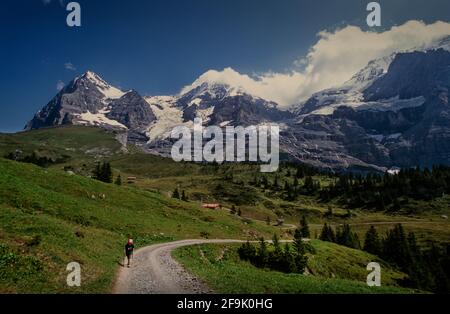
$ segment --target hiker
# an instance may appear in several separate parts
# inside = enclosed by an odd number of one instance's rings
[[[130,267],[130,263],[133,256],[134,244],[134,243],[133,239],[129,238],[127,244],[125,246],[125,254],[127,258],[128,263],[127,264],[128,269]]]

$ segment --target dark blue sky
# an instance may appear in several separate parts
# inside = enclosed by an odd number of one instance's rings
[[[46,104],[56,93],[56,83],[60,80],[67,83],[77,75],[89,69],[95,71],[111,83],[124,89],[133,88],[146,95],[174,94],[209,69],[222,69],[229,66],[240,72],[246,73],[274,71],[284,71],[292,66],[293,61],[306,54],[309,48],[317,39],[317,32],[350,24],[364,27],[367,14],[365,10],[368,0],[271,0],[130,0],[126,1],[80,0],[82,11],[82,28],[70,28],[65,24],[67,13],[58,0],[53,0],[45,6],[43,0],[2,0],[0,12],[0,92],[0,133],[20,130],[36,111]],[[430,23],[439,20],[449,21],[450,0],[385,0],[380,2],[382,6],[384,29],[414,18]],[[70,62],[76,67],[76,71],[66,70],[64,64]]]

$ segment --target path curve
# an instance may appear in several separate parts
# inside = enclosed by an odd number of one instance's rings
[[[134,260],[131,268],[122,267],[119,269],[113,289],[113,293],[122,294],[186,294],[213,293],[205,284],[189,273],[176,261],[171,257],[171,252],[175,249],[185,246],[200,244],[214,243],[218,244],[223,243],[239,243],[246,242],[242,240],[222,239],[208,240],[197,239],[199,240],[184,240],[148,246],[137,250],[134,255]]]
[[[112,292],[119,294],[197,294],[214,293],[205,284],[189,273],[171,256],[172,251],[178,248],[192,245],[213,243],[217,244],[224,243],[243,243],[247,240],[225,239],[191,239],[165,243],[157,244],[145,247],[135,251],[133,263],[131,268],[121,267],[118,271]],[[372,222],[370,223],[357,223],[351,225],[373,225],[403,223],[406,224],[417,222]],[[292,242],[284,240],[279,242]],[[305,242],[310,239],[304,239]]]

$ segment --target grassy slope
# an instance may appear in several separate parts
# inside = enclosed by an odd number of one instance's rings
[[[99,128],[91,127],[83,127],[70,126],[66,127],[61,127],[28,131],[12,134],[0,134],[0,151],[3,155],[9,152],[13,152],[17,149],[21,150],[26,154],[37,151],[49,157],[60,157],[64,155],[71,156],[72,160],[85,161],[92,161],[92,157],[96,155],[103,156],[111,155],[120,150],[121,146],[119,142],[114,138],[114,134]]]
[[[49,156],[57,157],[68,156],[69,160],[51,167],[61,169],[65,166],[72,166],[78,173],[89,174],[97,160],[110,160],[117,175],[120,171],[124,178],[128,175],[139,177],[136,186],[149,190],[157,190],[168,195],[177,187],[184,189],[193,200],[218,201],[228,207],[233,204],[238,205],[246,216],[265,220],[268,215],[273,219],[282,214],[288,221],[297,223],[300,215],[308,214],[310,222],[323,223],[323,213],[327,211],[328,204],[318,202],[315,197],[301,196],[297,201],[291,202],[282,200],[277,192],[254,187],[248,184],[256,175],[260,177],[259,166],[242,164],[228,164],[218,167],[174,162],[169,159],[142,153],[130,146],[128,155],[121,153],[120,145],[114,138],[114,134],[94,127],[67,126],[13,134],[0,134],[0,156],[13,151],[18,148],[28,154],[34,151]],[[441,222],[440,215],[450,213],[450,195],[430,202],[412,202],[404,208],[404,212],[397,215],[382,213],[371,213],[364,210],[354,210],[354,216],[351,222],[380,221],[398,221],[423,219]],[[286,168],[282,172],[267,175],[271,182],[276,174],[279,178],[280,187],[284,185],[284,181],[293,182],[293,176],[288,177]],[[331,204],[336,215],[330,220],[338,223],[345,222],[342,218],[347,211],[336,204]],[[333,180],[329,178],[320,176],[313,178],[325,186]],[[295,170],[291,168],[290,173],[294,174]]]
[[[121,145],[114,139],[114,135],[99,128],[70,126],[15,134],[0,134],[0,157],[19,148],[26,154],[36,151],[40,154],[56,158],[69,157],[64,163],[54,165],[47,171],[32,166],[1,161],[0,168],[0,243],[8,243],[8,248],[0,247],[0,253],[5,257],[11,249],[15,254],[15,266],[21,270],[18,274],[0,264],[1,271],[10,271],[5,275],[9,282],[0,284],[0,291],[65,291],[64,283],[66,274],[65,265],[72,260],[79,260],[85,264],[85,283],[80,292],[107,291],[121,252],[121,242],[129,232],[141,238],[143,243],[199,236],[201,232],[216,237],[246,237],[254,228],[261,234],[270,232],[275,229],[256,223],[246,225],[223,212],[212,212],[199,209],[195,202],[204,201],[217,201],[228,207],[236,203],[242,211],[244,216],[264,220],[269,216],[273,222],[278,215],[282,215],[290,222],[297,223],[300,216],[306,214],[311,224],[312,235],[319,234],[324,221],[335,223],[360,223],[379,221],[413,221],[417,223],[405,225],[405,230],[418,232],[419,238],[432,238],[438,241],[450,241],[449,222],[441,219],[440,215],[450,213],[450,195],[427,203],[420,202],[409,204],[418,211],[413,214],[404,212],[396,215],[355,209],[351,219],[342,218],[347,211],[335,204],[331,204],[335,215],[331,217],[324,217],[328,204],[319,203],[314,197],[301,196],[296,202],[285,202],[273,191],[256,188],[248,184],[258,170],[257,166],[235,164],[216,167],[174,162],[169,159],[144,154],[131,147],[126,155],[120,151]],[[96,162],[101,160],[111,161],[116,175],[120,172],[123,178],[129,175],[137,176],[138,180],[134,187],[115,187],[77,176],[70,176],[61,171],[64,166],[71,166],[78,174],[89,175]],[[177,202],[167,198],[175,187],[186,190],[193,202],[189,204]],[[37,246],[27,244],[33,237],[42,233],[42,243]],[[370,225],[353,226],[363,240],[365,232]],[[37,271],[40,262],[52,274],[46,275]],[[282,185],[284,180],[293,181],[284,172],[278,174]],[[33,276],[43,276],[43,284],[38,286],[37,280],[28,280]],[[376,227],[382,233],[393,225],[381,225]],[[324,185],[329,183],[330,178],[316,177]],[[78,230],[85,234],[84,238],[74,235]],[[106,200],[99,199],[98,194],[106,194]]]
[[[275,229],[262,224],[254,223],[250,226],[226,213],[201,209],[196,204],[176,201],[161,195],[130,187],[121,187],[58,171],[0,159],[0,243],[7,244],[1,247],[0,268],[0,292],[108,292],[122,252],[122,245],[128,233],[138,239],[138,245],[159,241],[186,238],[200,238],[200,234],[221,238],[246,238],[252,229],[257,234],[270,234]],[[82,265],[83,275],[83,286],[79,289],[68,289],[65,285],[66,272],[65,267],[70,261],[78,261]],[[41,237],[40,244],[34,245],[32,240]],[[105,199],[98,196],[105,194]]]
[[[216,291],[223,293],[411,293],[415,291],[396,286],[396,280],[404,277],[403,273],[394,270],[374,256],[361,251],[351,249],[330,243],[326,243],[316,240],[311,243],[316,249],[316,253],[309,256],[308,268],[313,275],[289,274],[257,268],[247,262],[241,261],[237,253],[238,245],[200,245],[180,248],[173,253],[174,257],[192,272],[211,286]],[[366,265],[371,261],[378,261],[382,266],[382,287],[368,287],[365,282],[367,274]]]

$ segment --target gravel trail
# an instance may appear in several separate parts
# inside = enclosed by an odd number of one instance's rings
[[[115,284],[113,289],[113,293],[122,294],[188,294],[213,293],[206,285],[190,274],[177,262],[172,258],[171,253],[174,249],[185,246],[210,243],[242,243],[242,240],[181,240],[181,241],[159,244],[148,246],[135,251],[134,258],[131,268],[121,267],[117,275]]]

